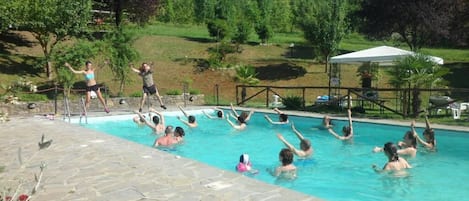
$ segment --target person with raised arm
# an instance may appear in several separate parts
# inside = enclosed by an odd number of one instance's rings
[[[146,63],[142,63],[141,67],[138,69],[134,68],[133,64],[131,64],[131,70],[136,73],[138,73],[138,75],[142,77],[143,85],[143,95],[140,102],[139,108],[139,112],[142,112],[142,108],[148,95],[149,96],[154,94],[160,104],[160,108],[167,109],[163,102],[159,93],[154,83],[153,78],[153,72],[150,67],[151,66]]]
[[[398,153],[397,152],[397,147],[391,142],[387,142],[389,143],[384,144],[383,153],[388,157],[388,161],[387,162],[382,169],[378,168],[374,163],[372,167],[376,172],[393,171],[398,171],[403,170],[409,168],[411,168],[411,165],[403,158],[399,157]]]
[[[277,108],[274,108],[273,110],[278,113],[279,117],[279,121],[274,121],[267,115],[264,116],[266,120],[272,124],[287,124],[289,123],[288,116],[288,115],[284,113]]]
[[[233,104],[231,102],[230,104],[232,112],[232,114],[231,114],[235,119],[239,117],[242,117],[243,118],[245,123],[249,121],[254,112],[254,110],[250,110],[249,112],[245,111],[242,111],[241,114],[238,114],[238,113],[234,108]]]
[[[111,112],[110,111],[107,107],[104,99],[100,91],[100,87],[98,86],[96,81],[95,78],[95,70],[92,66],[92,64],[90,61],[86,61],[85,64],[85,70],[75,70],[69,63],[65,63],[65,66],[69,68],[73,73],[78,74],[82,74],[85,76],[86,88],[86,95],[85,108],[88,109],[90,104],[91,97],[91,93],[94,92],[104,107],[104,111],[107,113]]]
[[[152,129],[154,133],[159,134],[163,133],[163,132],[165,129],[165,119],[163,115],[163,114],[152,108],[150,108],[150,112],[157,114],[152,117],[151,116],[152,122],[148,121],[143,114],[142,114],[138,111],[134,111],[140,118],[140,120],[143,120],[146,125]]]
[[[348,120],[349,124],[348,126],[344,126],[342,129],[343,136],[338,135],[330,126],[328,129],[329,133],[335,137],[340,140],[348,140],[352,139],[354,135],[353,130],[352,120],[351,115],[351,110],[350,108],[347,110],[348,114]]]
[[[300,141],[300,149],[296,149],[293,145],[286,140],[284,138],[281,134],[277,134],[277,136],[285,145],[287,147],[296,155],[303,158],[310,157],[313,153],[313,149],[310,140],[304,138],[302,134],[297,130],[296,129],[293,123],[292,124],[292,129]]]
[[[197,124],[195,116],[191,115],[190,115],[179,105],[178,107],[182,112],[187,119],[187,121],[180,118],[182,117],[179,116],[177,117],[179,120],[188,126],[192,128],[194,128],[198,126],[198,122]]]
[[[436,150],[436,145],[435,134],[434,130],[430,125],[427,114],[425,117],[426,125],[426,127],[423,133],[425,140],[421,139],[415,130],[415,121],[412,122],[412,129],[414,137],[417,139],[417,142],[425,147],[430,150]]]
[[[217,107],[214,107],[216,108],[212,108],[216,111],[216,116],[212,116],[212,115],[206,113],[204,110],[202,111],[205,116],[210,119],[224,119],[224,111],[221,109]]]
[[[406,132],[403,138],[403,141],[399,141],[397,144],[399,149],[398,148],[397,153],[401,156],[406,156],[415,157],[417,152],[417,140],[414,135],[415,128],[414,127],[414,122],[411,122],[411,130]],[[373,152],[381,152],[385,149],[382,147],[374,147]]]
[[[246,122],[245,122],[243,117],[241,116],[237,117],[237,124],[234,123],[230,121],[230,115],[226,115],[226,121],[234,128],[238,130],[244,130],[246,127]]]

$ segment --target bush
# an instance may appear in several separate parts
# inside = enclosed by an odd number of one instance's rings
[[[200,90],[196,89],[191,89],[190,88],[189,93],[193,95],[197,95],[200,94]]]
[[[17,94],[20,101],[45,101],[49,100],[46,94],[31,94],[19,93],[21,94]]]
[[[166,95],[182,95],[182,92],[181,91],[177,89],[172,89],[174,90],[170,90],[166,92]]]
[[[303,101],[302,97],[298,96],[289,96],[283,99],[282,100],[283,105],[285,105],[286,109],[294,110],[298,110],[302,109],[303,105]]]
[[[142,97],[143,96],[142,92],[134,92],[130,94],[129,97]]]

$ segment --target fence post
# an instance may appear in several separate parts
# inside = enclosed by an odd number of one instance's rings
[[[266,108],[269,108],[269,95],[270,87],[268,86],[269,87],[265,87],[267,88],[266,91]]]
[[[236,105],[240,104],[239,103],[238,90],[238,84],[235,89],[237,90],[235,90],[236,92]]]
[[[54,114],[57,115],[57,97],[58,89],[57,84],[55,84],[54,91]]]
[[[216,92],[215,90],[216,97],[216,106],[219,106],[219,85],[217,84],[216,83],[215,88]]]

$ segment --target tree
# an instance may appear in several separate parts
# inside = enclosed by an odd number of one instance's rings
[[[302,0],[296,5],[298,6],[295,10],[296,20],[298,20],[299,26],[303,31],[305,39],[311,43],[316,54],[322,56],[325,61],[325,71],[326,73],[329,59],[337,50],[342,39],[346,32],[347,24],[345,20],[347,13],[346,11],[347,5],[345,0],[317,1]]]
[[[136,60],[139,56],[137,51],[131,45],[134,40],[133,36],[129,33],[125,32],[120,28],[117,28],[116,30],[106,35],[107,43],[105,47],[109,55],[109,65],[116,79],[120,82],[119,89],[119,94],[122,95],[124,90],[125,85],[129,80],[129,75],[130,69],[129,65],[132,61]]]
[[[395,65],[388,71],[387,71],[390,76],[390,84],[397,88],[408,88],[405,93],[401,96],[403,109],[405,115],[409,114],[410,110],[409,109],[412,105],[412,113],[414,117],[417,117],[419,113],[421,104],[420,95],[420,87],[429,88],[437,86],[442,86],[447,83],[443,78],[443,76],[449,73],[449,69],[441,66],[432,61],[430,57],[422,54],[418,54],[406,57],[400,60],[395,61]],[[411,103],[407,101],[410,96],[412,97]],[[412,92],[412,96],[411,96],[410,92]]]
[[[195,15],[194,14],[194,1],[192,0],[181,0],[177,1],[171,0],[161,0],[161,6],[159,9],[158,16],[158,20],[165,22],[177,23],[182,24],[193,23]]]
[[[394,33],[398,33],[402,39],[409,47],[413,51],[417,51],[424,45],[432,45],[441,38],[448,38],[449,34],[449,25],[455,12],[455,0],[448,0],[444,1],[438,0],[369,0],[362,1],[361,8],[358,14],[363,20],[362,26],[360,31],[372,39],[387,39]]]
[[[55,46],[60,42],[65,40],[69,37],[79,35],[86,31],[86,28],[91,19],[91,1],[89,0],[78,1],[72,0],[25,0],[18,4],[12,4],[14,6],[15,13],[10,16],[15,18],[11,20],[14,27],[18,27],[19,30],[23,30],[31,32],[40,45],[44,54],[46,63],[45,70],[48,78],[51,79],[51,71],[52,67],[51,58],[50,58]]]

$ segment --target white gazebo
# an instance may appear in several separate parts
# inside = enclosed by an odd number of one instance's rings
[[[351,64],[356,63],[364,63],[368,62],[375,63],[379,63],[379,65],[392,65],[393,62],[399,59],[409,56],[415,55],[415,52],[405,50],[393,47],[385,46],[376,47],[367,49],[345,54],[339,55],[331,58],[330,63],[334,64],[347,63]],[[432,56],[428,56],[431,60],[438,64],[443,64],[443,59],[438,57]]]

